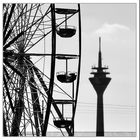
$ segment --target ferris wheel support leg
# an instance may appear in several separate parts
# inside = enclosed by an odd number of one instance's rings
[[[8,136],[8,134],[6,126],[6,122],[4,116],[6,115],[3,115],[3,136]]]
[[[39,117],[39,121],[41,130],[41,133],[43,128],[42,127],[43,121],[43,117],[41,113],[41,111],[39,99],[37,92],[36,82],[35,81],[33,75],[33,69],[34,68],[30,69],[30,71],[32,75],[31,80],[30,78],[31,82],[30,84],[32,85],[30,85],[31,91],[35,94],[31,94],[33,95],[33,99],[35,104],[36,110]]]
[[[29,85],[30,87],[32,99],[33,107],[33,111],[35,123],[36,135],[39,136],[40,135],[39,128],[38,118],[37,113],[37,109],[36,102],[35,93],[37,92],[35,87],[34,86],[32,81],[34,80],[30,79]]]
[[[10,136],[18,136],[20,131],[19,128],[20,130],[20,124],[23,110],[24,104],[22,100],[20,99],[19,99],[16,105],[16,109],[12,124],[11,132]]]
[[[24,63],[24,59],[23,56],[20,56],[17,61],[18,61],[18,66],[21,72],[22,74],[23,72],[23,76],[21,78],[20,76],[19,82],[20,86],[19,84],[19,89],[21,89],[17,92],[18,96],[17,103],[15,106],[15,110],[13,119],[12,124],[11,131],[10,135],[12,136],[16,136],[20,135],[20,126],[23,110],[24,112],[24,94],[25,82],[26,78],[25,80],[26,75],[25,77],[27,71],[26,70]],[[20,53],[24,53],[24,47],[22,44],[17,47],[19,47],[19,51]]]
[[[20,81],[21,79],[21,87],[19,88],[21,88],[19,92],[18,93],[19,98],[16,105],[15,106],[14,118],[13,118],[11,130],[10,136],[18,136],[20,133],[20,124],[22,116],[22,115],[24,108],[23,96],[24,92],[24,88],[25,78],[21,78]]]

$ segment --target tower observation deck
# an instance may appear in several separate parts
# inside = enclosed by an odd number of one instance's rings
[[[105,71],[109,68],[105,66],[104,68],[102,65],[102,61],[101,44],[101,37],[99,37],[99,45],[98,62],[98,66],[96,67],[92,67],[93,72],[92,70],[91,74],[95,75],[94,76],[89,78],[89,79],[95,90],[97,94],[97,117],[96,132],[96,136],[104,136],[104,118],[103,101],[103,94],[109,83],[111,79],[111,78],[106,76],[106,75],[111,73]]]

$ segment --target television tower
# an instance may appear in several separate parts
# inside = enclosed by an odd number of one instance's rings
[[[96,136],[104,136],[104,119],[103,102],[103,94],[111,79],[110,77],[106,77],[107,74],[109,74],[111,73],[104,71],[109,68],[107,67],[102,67],[102,61],[101,44],[101,37],[99,37],[99,45],[98,62],[98,67],[92,67],[93,72],[92,70],[91,74],[95,75],[94,76],[89,78],[89,79],[95,90],[97,94],[97,117],[96,132]]]

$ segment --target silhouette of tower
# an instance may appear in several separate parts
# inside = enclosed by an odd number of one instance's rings
[[[98,67],[92,67],[93,72],[92,70],[91,74],[95,75],[94,76],[89,78],[89,79],[95,90],[97,94],[97,117],[96,132],[96,136],[104,136],[104,118],[103,101],[103,94],[111,79],[111,78],[105,76],[108,74],[109,74],[111,73],[104,71],[109,68],[107,67],[102,67],[102,61],[101,44],[101,37],[99,37],[99,45],[98,62]]]

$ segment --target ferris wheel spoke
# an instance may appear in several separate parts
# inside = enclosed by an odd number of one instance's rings
[[[50,13],[50,7],[49,7],[44,15],[40,18],[40,22],[35,22],[38,24],[36,28],[32,34],[29,40],[28,39],[28,43],[26,43],[26,49],[27,47],[30,42],[30,41],[35,34],[39,27],[39,26],[42,22],[45,16],[49,13]],[[26,52],[39,42],[41,41],[39,40],[42,40],[45,36],[44,34],[43,37],[42,37],[36,41],[33,45],[26,50],[24,51]],[[46,33],[49,34],[51,32]],[[30,33],[29,31],[27,34]],[[39,20],[39,19],[38,18],[38,20]]]
[[[33,78],[34,77],[30,77],[30,80],[29,85],[31,90],[33,103],[34,105],[34,111],[37,111],[38,113],[40,125],[41,124],[43,123],[43,117],[41,113],[40,103],[39,102],[39,98],[37,92],[37,88],[32,84],[35,82]],[[30,70],[32,74],[34,73],[32,72],[34,71]],[[41,129],[42,131],[42,126]]]
[[[26,32],[25,42],[24,43],[26,44],[26,43],[28,36],[27,34],[29,34],[30,31],[30,29]],[[30,17],[31,16],[31,11],[33,11],[31,10],[33,8],[33,5],[31,4],[30,8],[29,8],[30,10],[29,10],[29,13],[28,13],[29,15],[28,15]],[[30,20],[30,18],[28,18],[26,19],[26,27],[28,28],[29,25],[29,20]],[[27,11],[27,10],[26,10]],[[27,13],[27,12],[26,12]]]
[[[27,28],[25,29],[27,30],[22,31],[13,38],[9,43],[4,46],[4,50],[6,50],[6,48],[7,48],[11,45],[23,35],[24,35],[26,31],[30,30],[33,26],[39,22],[39,24],[41,20],[42,22],[43,18],[51,11],[46,11],[46,12],[43,17],[40,18],[36,20],[31,24],[33,25],[31,25]],[[35,43],[36,45],[40,40]],[[29,44],[29,41],[28,42]],[[33,46],[32,45],[32,47],[33,47]],[[25,52],[26,52],[26,51],[25,50]]]
[[[40,82],[45,91],[47,95],[48,96],[49,96],[48,93],[48,89],[43,79],[38,71],[35,67],[33,67],[34,71]]]
[[[7,50],[5,49],[11,46],[9,45],[11,45],[23,35],[24,35],[24,31],[20,32],[19,34],[16,34],[18,35],[14,37],[9,43],[4,46],[4,50]]]
[[[7,81],[4,79],[4,85],[5,95],[4,96],[8,98],[10,104],[8,105],[10,105],[13,112],[14,112],[14,103],[13,105],[14,101],[13,95],[14,95],[12,91],[11,92],[11,87],[8,87]]]
[[[7,81],[11,80],[10,79],[10,77],[4,65],[3,67],[4,73],[6,77]]]
[[[35,87],[36,83],[33,77],[34,73],[33,75],[33,68],[29,68],[31,69],[28,69],[30,73],[31,77],[28,78],[30,78],[29,82],[30,90],[31,88],[31,93],[33,104],[34,115],[36,116],[37,114],[39,117],[39,121],[41,129],[41,133],[42,132],[43,126],[43,113],[42,115],[43,111],[41,114],[41,110],[40,105],[38,98],[39,99],[37,92],[37,88],[36,85]],[[37,127],[38,125],[38,121],[36,117],[35,118],[36,122],[35,120]]]
[[[4,16],[3,19],[3,29],[4,29],[6,22],[8,14],[9,5],[5,6],[7,5],[3,5]]]
[[[40,5],[38,5],[36,10],[32,21],[31,24],[35,22],[35,19],[38,12],[39,8]],[[27,32],[28,36],[31,31],[31,27]],[[28,21],[27,24],[28,22],[27,26],[31,23],[28,23],[30,22],[30,18],[29,18],[28,17]],[[32,15],[30,15],[32,10],[32,9],[31,7],[29,14],[29,17]],[[28,46],[29,41],[30,43],[31,37],[30,40],[29,39],[27,45],[25,41],[26,46]],[[30,36],[25,37],[28,38]],[[30,6],[32,7],[32,5]]]
[[[25,106],[25,110],[26,110],[29,117],[29,119],[31,123],[30,123],[33,136],[34,136],[34,133],[33,126],[35,126],[33,120],[32,122],[32,117],[33,115],[31,113],[31,108],[32,104],[31,106],[29,100],[30,100],[27,92],[27,88],[25,88],[26,93],[25,91],[27,99],[27,103],[28,107],[26,108]]]
[[[18,76],[14,73],[10,76],[11,78],[7,83],[9,90],[11,90],[11,94],[10,92],[12,99],[13,101],[15,96],[16,97],[17,92],[19,90],[17,90],[19,85],[17,84],[18,78]]]
[[[11,27],[7,33],[4,38],[4,45],[11,34],[14,28],[15,26],[16,28],[15,24],[16,25],[19,20],[19,19],[23,13],[24,9],[28,6],[27,5],[26,3],[25,5],[22,9],[20,13],[17,17],[18,18],[14,19],[14,21],[12,22],[14,22],[12,26],[11,24]]]
[[[39,122],[41,129],[42,132],[43,117],[43,114],[42,116],[40,105],[38,93],[37,94],[38,88],[36,87],[36,83],[33,76],[34,75],[33,72],[32,68],[28,68],[28,72],[29,72],[31,76],[29,78],[29,83],[28,81],[31,92],[32,101],[33,107],[33,111],[35,114],[33,115],[38,115]],[[37,123],[37,120],[36,121]],[[38,124],[37,125],[38,127]]]
[[[49,9],[50,11],[50,7],[49,7],[44,15],[40,16],[40,20],[41,18],[40,22],[36,23],[34,27],[35,28],[34,31],[32,30],[33,33],[31,35],[30,39],[29,39],[27,44],[26,45],[27,47],[29,43],[32,38],[35,34],[38,29],[39,31],[39,26],[42,22],[42,21],[46,15],[50,12]],[[35,19],[37,12],[41,11],[39,10],[40,6],[38,6],[38,9],[37,9],[34,17],[31,23],[31,24],[35,22],[33,21],[37,20]],[[27,37],[25,38],[28,38],[31,32],[31,29],[30,29],[27,34]],[[41,14],[42,14],[42,13],[41,12]]]
[[[5,11],[3,19],[3,29],[5,26],[5,24],[7,17],[8,12],[6,11]]]
[[[14,4],[12,4],[11,10],[9,15],[5,26],[4,29],[3,35],[5,35],[7,31],[7,29],[9,25],[12,15],[14,11],[14,9],[16,5]]]

